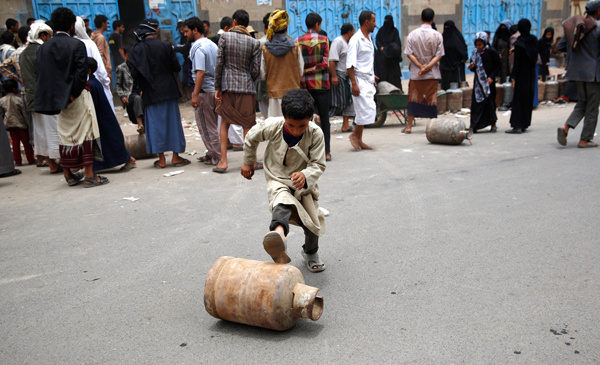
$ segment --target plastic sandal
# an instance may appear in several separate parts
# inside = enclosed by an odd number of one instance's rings
[[[192,163],[188,160],[184,158],[182,158],[182,161],[178,163],[173,163],[172,165],[176,167],[180,166],[184,166],[189,164]]]
[[[312,272],[320,272],[325,270],[326,269],[325,265],[320,259],[317,253],[311,254],[307,254],[302,251],[302,256],[304,257],[306,264],[308,270]]]
[[[85,178],[85,183],[84,187],[87,188],[108,184],[110,181],[105,177],[97,175],[95,175],[94,178]]]
[[[65,177],[65,179],[68,185],[72,187],[73,186],[77,185],[85,176],[82,172],[76,172],[71,174],[67,177]]]
[[[274,262],[281,264],[286,264],[292,261],[286,253],[286,244],[284,239],[278,232],[274,231],[269,231],[264,237],[263,242],[263,246],[265,250],[272,258]]]

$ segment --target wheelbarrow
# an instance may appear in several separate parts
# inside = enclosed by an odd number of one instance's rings
[[[401,124],[406,124],[408,120],[407,112],[408,100],[408,95],[402,94],[376,94],[375,97],[377,108],[375,123],[365,127],[374,128],[382,127],[386,120],[388,112],[391,111],[395,112],[395,115]],[[402,115],[403,119],[400,118]]]

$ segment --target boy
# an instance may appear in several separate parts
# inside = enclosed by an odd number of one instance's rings
[[[276,263],[286,264],[291,261],[286,252],[286,237],[289,231],[289,222],[303,228],[305,235],[305,243],[302,253],[309,271],[316,272],[326,270],[318,255],[318,237],[324,234],[325,230],[324,216],[319,210],[318,204],[319,192],[316,182],[325,170],[325,143],[323,131],[312,122],[314,100],[306,90],[292,89],[283,96],[281,107],[284,119],[272,119],[256,125],[246,135],[244,147],[244,162],[241,172],[245,178],[251,179],[254,174],[257,148],[260,142],[269,141],[264,154],[264,166],[272,218],[269,232],[264,236],[263,246]]]
[[[129,67],[128,56],[129,58],[129,48],[123,48],[123,57],[125,62],[121,63],[116,69],[116,76],[117,80],[116,85],[116,92],[127,111],[128,116],[131,122],[138,125],[137,126],[138,133],[143,134],[144,132],[143,118],[144,114],[142,99],[140,95],[140,90],[137,84],[135,84]]]
[[[3,81],[3,88],[7,95],[0,99],[0,113],[2,114],[6,128],[10,134],[13,144],[13,157],[17,166],[22,166],[22,159],[20,146],[23,144],[27,159],[30,165],[35,163],[34,153],[29,141],[29,126],[27,120],[26,108],[23,99],[20,95],[17,82],[11,79]]]

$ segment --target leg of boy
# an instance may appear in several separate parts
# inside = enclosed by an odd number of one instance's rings
[[[305,243],[303,246],[303,256],[306,261],[306,265],[308,270],[312,272],[319,272],[325,270],[325,265],[320,259],[317,253],[318,249],[318,241],[319,237],[307,228],[302,224],[303,229],[305,234]]]
[[[13,158],[17,166],[21,166],[22,164],[22,160],[20,146],[20,140],[19,135],[18,128],[8,128],[9,133],[12,141],[12,148]]]
[[[279,204],[273,208],[272,215],[272,220],[269,227],[270,232],[266,234],[263,241],[263,245],[266,251],[272,258],[274,262],[284,264],[291,262],[291,260],[286,252],[286,247],[285,238],[289,232],[289,220],[291,216],[292,210],[290,205]]]

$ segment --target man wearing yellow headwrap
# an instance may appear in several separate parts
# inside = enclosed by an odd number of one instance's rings
[[[266,80],[269,97],[268,117],[282,117],[281,103],[284,94],[288,91],[292,89],[300,88],[300,80],[303,73],[304,66],[304,62],[301,51],[292,38],[287,34],[287,30],[289,22],[289,17],[287,12],[283,10],[275,10],[271,15],[269,19],[269,26],[267,30],[267,42],[262,47],[262,52],[260,74],[262,79]]]

